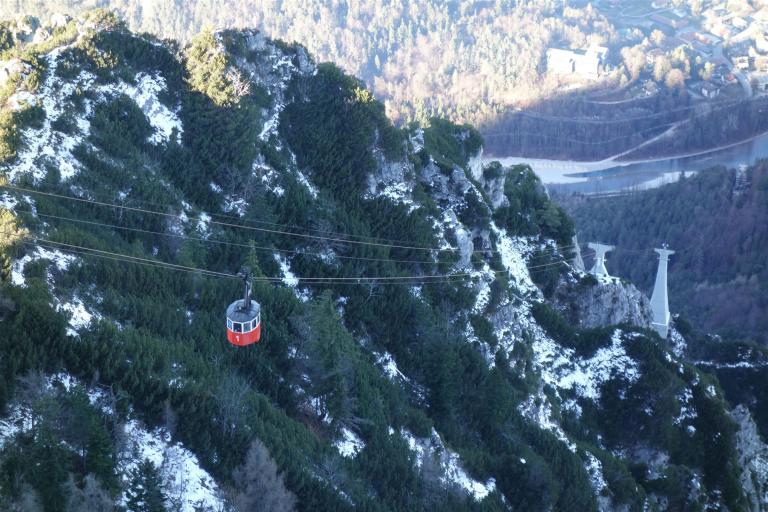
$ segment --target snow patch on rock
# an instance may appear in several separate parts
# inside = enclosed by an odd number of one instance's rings
[[[122,440],[117,459],[117,470],[124,484],[128,484],[130,472],[144,459],[149,459],[159,469],[167,499],[167,508],[184,512],[194,512],[201,510],[220,512],[225,511],[225,502],[223,493],[211,475],[201,467],[197,457],[180,443],[173,443],[168,432],[163,429],[148,430],[137,420],[131,419],[124,426]],[[26,404],[12,403],[9,408],[9,414],[0,421],[0,447],[18,433],[32,428],[30,412]],[[115,413],[108,392],[98,387],[85,387],[90,403],[106,414],[111,415]],[[79,380],[64,372],[45,377],[45,390],[49,391],[57,385],[69,392],[74,387],[82,384]],[[119,498],[119,503],[125,507],[127,499],[124,493]]]
[[[586,459],[585,467],[590,477],[590,482],[594,492],[598,495],[608,486],[603,474],[601,462],[591,453],[585,451]]]
[[[496,489],[495,478],[490,478],[485,482],[481,482],[470,477],[461,466],[459,455],[445,446],[439,434],[433,429],[429,438],[417,438],[406,429],[402,428],[400,434],[408,444],[410,450],[415,454],[415,465],[420,469],[424,463],[425,457],[430,457],[440,467],[440,481],[445,486],[455,485],[464,490],[477,501],[481,501]]]
[[[296,173],[297,180],[305,187],[313,199],[317,199],[318,195],[318,190],[309,180],[302,172],[297,170]]]
[[[280,76],[278,82],[273,86],[270,91],[273,95],[275,101],[268,119],[265,122],[259,135],[260,141],[268,141],[272,136],[277,134],[279,123],[279,117],[285,107],[284,92],[288,82],[296,70],[296,68],[293,64],[291,56],[283,55],[272,64],[271,72]]]
[[[539,331],[535,337],[533,345],[535,365],[542,370],[542,379],[546,383],[562,389],[572,389],[581,397],[596,401],[600,398],[600,387],[610,379],[621,378],[630,383],[637,381],[640,375],[637,363],[628,356],[624,348],[622,331],[618,329],[613,332],[610,346],[601,348],[590,358],[579,358],[572,349],[561,346]]]
[[[68,180],[80,170],[80,164],[71,152],[80,144],[90,128],[88,118],[91,112],[90,104],[86,102],[85,112],[74,119],[78,134],[68,134],[54,130],[52,124],[64,114],[69,97],[79,90],[91,90],[95,79],[94,75],[84,72],[71,81],[63,81],[56,74],[60,56],[69,47],[59,47],[45,56],[47,63],[47,77],[35,95],[23,91],[15,94],[26,94],[25,103],[32,103],[37,100],[44,112],[44,118],[39,128],[25,128],[21,133],[24,146],[18,152],[17,156],[6,169],[10,181],[14,182],[22,175],[28,175],[36,182],[44,178],[47,172],[47,165],[58,170],[62,180]]]
[[[496,247],[503,265],[509,273],[511,280],[521,291],[538,295],[539,291],[531,279],[525,256],[535,250],[529,241],[520,237],[513,238],[508,235],[505,229],[497,227],[495,223],[491,221],[491,229],[496,237]]]
[[[490,302],[491,293],[491,289],[490,285],[493,281],[495,277],[487,263],[484,266],[483,272],[472,272],[472,277],[478,279],[478,280],[475,290],[476,295],[475,302],[472,309],[472,313],[477,314],[483,313]]]
[[[342,437],[333,444],[342,456],[348,458],[353,458],[365,447],[365,443],[358,435],[345,427],[341,431]]]
[[[237,216],[242,217],[244,216],[247,210],[248,206],[248,202],[244,199],[240,198],[239,199],[229,195],[225,196],[223,208],[225,212],[231,213],[235,213]]]
[[[163,429],[147,430],[138,420],[130,420],[124,426],[125,444],[118,457],[120,470],[123,481],[127,483],[131,472],[141,460],[148,459],[159,469],[167,497],[167,506],[183,512],[195,512],[198,510],[225,511],[224,495],[210,474],[201,467],[197,457],[180,443],[173,443],[170,434]],[[120,498],[121,505],[125,506],[127,498],[124,493]]]
[[[565,389],[574,389],[581,396],[596,401],[600,398],[600,386],[612,378],[622,378],[629,382],[636,382],[640,375],[637,363],[627,355],[622,343],[621,331],[617,329],[612,336],[612,342],[610,346],[600,348],[591,358],[585,359],[576,357],[572,359],[571,367],[559,375],[556,383],[558,387]]]
[[[409,138],[409,140],[413,148],[413,152],[416,153],[420,152],[424,146],[424,130],[421,128],[417,128]]]
[[[684,337],[673,327],[669,332],[669,338],[671,347],[673,352],[677,358],[683,358],[684,354],[687,349],[687,343]]]
[[[65,271],[76,259],[73,255],[67,254],[57,250],[53,250],[42,247],[36,247],[35,249],[13,263],[11,274],[11,280],[14,285],[23,287],[27,284],[23,273],[26,265],[33,261],[44,259],[51,261],[58,271]],[[49,284],[53,284],[53,279],[49,272],[48,279]]]
[[[296,288],[299,283],[299,279],[291,270],[289,261],[283,256],[279,254],[274,254],[274,257],[280,267],[283,277],[282,282],[287,286],[292,288]]]
[[[682,425],[684,422],[693,420],[697,417],[697,413],[692,404],[693,396],[691,389],[686,387],[683,391],[676,396],[676,398],[680,406],[680,411],[676,418],[672,421],[676,425]]]
[[[88,327],[93,320],[97,320],[101,318],[101,315],[97,313],[89,311],[85,306],[83,302],[78,296],[74,296],[71,301],[62,304],[58,306],[58,309],[65,311],[70,315],[69,327],[66,334],[73,336],[77,336],[79,330]]]
[[[574,453],[576,450],[576,445],[570,441],[560,425],[554,419],[552,413],[552,407],[546,396],[541,391],[536,395],[530,395],[525,402],[521,403],[518,408],[521,415],[544,430],[550,431]]]
[[[376,363],[382,370],[387,377],[392,380],[400,378],[407,382],[410,380],[399,370],[393,357],[390,353],[386,351],[380,354],[373,351],[373,354],[376,359]]]
[[[173,112],[158,99],[158,95],[167,89],[165,79],[158,73],[152,74],[141,72],[136,77],[136,85],[121,83],[118,88],[118,92],[125,94],[133,100],[142,111],[155,131],[148,140],[153,144],[162,144],[168,142],[175,130],[177,143],[181,143],[181,136],[183,132],[182,124],[178,116],[178,108]]]
[[[300,289],[299,286],[300,278],[293,273],[291,269],[289,260],[281,254],[275,252],[274,257],[280,268],[283,275],[282,281],[285,285],[293,289],[296,296],[301,302],[307,302],[312,298],[311,291],[307,288]]]

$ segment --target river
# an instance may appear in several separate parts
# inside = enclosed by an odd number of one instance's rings
[[[727,147],[689,156],[621,162],[609,159],[589,162],[524,158],[512,156],[499,158],[487,157],[485,161],[499,160],[503,165],[512,165],[522,163],[529,164],[549,189],[564,193],[604,194],[652,188],[676,181],[681,174],[689,175],[717,166],[732,168],[755,163],[759,159],[768,158],[768,134],[763,134],[748,141]]]

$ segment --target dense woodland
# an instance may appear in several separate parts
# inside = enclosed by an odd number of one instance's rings
[[[617,37],[613,28],[594,8],[563,7],[559,1],[537,0],[522,2],[480,0],[454,3],[432,0],[416,3],[399,0],[379,0],[367,2],[343,2],[279,0],[229,0],[225,2],[207,0],[181,4],[172,0],[145,2],[134,0],[67,0],[63,2],[40,2],[36,0],[6,0],[0,7],[0,18],[11,18],[19,13],[46,17],[57,12],[79,12],[96,7],[116,8],[133,29],[188,42],[202,27],[255,27],[271,37],[301,43],[320,60],[339,63],[350,74],[363,78],[377,97],[384,102],[388,116],[398,121],[421,120],[438,115],[461,121],[477,121],[505,110],[509,105],[541,98],[558,86],[557,77],[546,77],[545,51],[551,45],[582,47],[588,43],[605,44]]]
[[[533,332],[526,332],[510,351],[498,350],[491,365],[464,332],[468,321],[489,348],[501,343],[487,317],[471,313],[477,292],[459,280],[422,284],[419,294],[407,285],[314,284],[310,300],[301,300],[291,287],[258,281],[260,277],[281,275],[275,255],[289,250],[292,270],[300,276],[343,277],[431,275],[450,270],[458,256],[449,252],[432,262],[408,245],[437,246],[434,220],[443,214],[429,185],[415,184],[416,210],[380,195],[366,196],[366,177],[385,160],[405,159],[417,177],[426,166],[436,166],[443,175],[469,175],[468,162],[482,144],[475,130],[433,118],[423,132],[424,148],[412,152],[414,130],[395,128],[363,82],[326,63],[313,73],[294,73],[286,87],[278,131],[263,141],[264,110],[274,107],[274,97],[254,80],[244,88],[234,62],[257,67],[274,51],[298,67],[303,48],[278,42],[264,50],[249,50],[246,32],[201,32],[179,56],[153,38],[134,36],[114,17],[98,11],[87,18],[98,30],[79,35],[73,22],[55,31],[55,41],[6,49],[37,70],[14,80],[30,90],[51,74],[64,82],[90,72],[96,85],[135,81],[139,73],[158,73],[168,85],[160,100],[178,107],[184,133],[157,145],[148,140],[154,129],[141,108],[125,94],[101,98],[92,90],[73,89],[52,129],[63,134],[78,134],[75,118],[91,108],[88,134],[72,151],[81,168],[65,181],[59,168],[49,165],[40,180],[22,174],[13,183],[34,190],[23,194],[9,191],[16,201],[13,214],[0,207],[0,227],[13,235],[3,237],[0,295],[0,412],[23,404],[30,427],[0,448],[0,509],[58,511],[111,510],[116,497],[125,492],[128,507],[155,512],[169,508],[174,491],[158,485],[158,468],[141,461],[124,483],[117,478],[121,427],[131,418],[162,427],[191,450],[223,486],[234,510],[597,510],[599,498],[642,511],[652,494],[676,509],[701,508],[710,499],[737,511],[746,505],[734,443],[736,429],[715,379],[671,358],[664,341],[651,331],[622,325],[628,354],[640,369],[636,382],[618,376],[605,382],[599,404],[543,384],[532,360]],[[505,176],[505,207],[492,211],[484,197],[471,196],[456,213],[467,226],[482,230],[492,219],[514,236],[554,240],[546,260],[555,264],[537,277],[544,291],[568,271],[555,247],[567,245],[574,223],[549,198],[529,168],[486,168],[487,180]],[[227,345],[223,337],[223,308],[241,292],[237,280],[81,255],[64,272],[45,257],[25,266],[25,288],[9,281],[10,262],[33,252],[24,230],[53,241],[226,273],[248,264],[258,277],[255,288],[266,326],[261,344],[242,351]],[[181,226],[161,216],[40,195],[35,192],[75,195],[162,211],[232,221],[224,196],[235,189],[247,197],[247,207],[236,223],[252,227],[271,223],[311,232],[342,233],[364,240],[406,240],[405,247],[360,245],[289,238],[271,231],[222,226]],[[402,430],[424,439],[437,432],[476,480],[495,478],[495,489],[480,501],[441,479],[436,462],[427,457],[418,467]],[[588,356],[611,342],[608,331],[574,331],[550,308],[541,305],[533,314],[548,334]],[[2,167],[4,173],[26,147],[22,132],[46,122],[40,105],[30,105],[4,120]],[[474,269],[487,265],[501,276],[490,285],[489,309],[505,301],[521,305],[517,284],[505,279],[498,253],[481,250],[471,258]],[[112,403],[110,413],[91,404],[82,387],[45,386],[43,376],[65,371],[90,388],[102,389]],[[69,332],[67,314],[55,304],[76,297],[103,316],[75,334]],[[552,430],[522,414],[525,402],[553,402],[553,416],[573,442],[573,449]],[[622,455],[634,442],[665,452],[669,458],[661,475],[652,476],[647,466]],[[693,386],[690,405],[697,409],[693,433],[673,421],[680,411],[677,395]],[[346,428],[365,441],[357,457],[342,457],[331,443]],[[407,380],[389,379],[376,363],[376,354],[391,353]],[[607,482],[597,497],[583,454],[593,453]],[[284,187],[279,195],[253,172],[254,161],[275,171]],[[46,69],[45,53],[66,43],[55,70]],[[296,176],[304,168],[318,190],[316,198]],[[341,258],[328,262],[321,254],[330,247]],[[580,404],[578,409],[561,407],[562,398]]]
[[[33,0],[9,0],[0,5],[0,19],[24,13],[46,18],[62,12],[81,12],[98,6],[116,9],[133,29],[187,42],[204,27],[256,27],[268,36],[303,45],[321,61],[337,62],[348,74],[361,77],[384,106],[388,117],[400,125],[414,120],[425,125],[430,117],[438,116],[481,126],[489,154],[553,158],[600,159],[630,150],[678,125],[675,135],[657,144],[646,145],[626,158],[694,151],[741,140],[766,129],[761,105],[735,102],[732,96],[717,108],[689,96],[685,83],[711,80],[716,66],[688,45],[674,45],[673,37],[656,28],[644,30],[634,27],[620,35],[610,20],[592,5],[572,6],[558,0],[442,2],[430,1],[413,4],[400,0],[381,0],[361,2],[228,0],[224,3],[210,0],[182,3],[169,0],[146,2],[135,0],[71,0],[52,2]],[[595,44],[610,47],[606,72],[599,83],[547,73],[546,50],[551,47],[582,48]],[[0,52],[6,41],[30,28],[30,22],[21,18],[0,28]],[[701,15],[700,0],[672,2]],[[738,13],[741,2],[731,2],[730,8]],[[724,113],[730,122],[719,122]]]

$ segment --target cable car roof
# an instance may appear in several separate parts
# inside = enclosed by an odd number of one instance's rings
[[[251,321],[258,317],[260,313],[260,305],[255,301],[251,299],[250,308],[248,311],[243,310],[244,299],[240,299],[230,304],[226,311],[227,318],[234,322],[246,322]]]

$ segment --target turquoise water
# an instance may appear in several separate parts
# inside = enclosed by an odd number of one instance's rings
[[[768,158],[768,133],[750,141],[727,148],[693,156],[636,162],[626,165],[574,174],[573,177],[587,178],[585,181],[559,184],[554,183],[548,186],[566,192],[597,193],[606,193],[637,189],[651,188],[676,180],[681,173],[693,173],[720,166],[734,168],[745,165],[750,165],[763,158]]]

